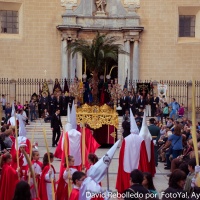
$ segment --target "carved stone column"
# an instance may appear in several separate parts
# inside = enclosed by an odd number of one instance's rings
[[[130,80],[130,40],[126,40],[124,46],[125,46],[125,50],[128,54],[129,53],[128,55],[125,55],[125,79],[127,76],[128,80]],[[128,73],[128,78],[127,75],[127,71]]]
[[[77,63],[76,72],[76,76],[79,78],[77,79],[82,79],[82,73],[83,75],[82,68],[82,55],[78,53],[77,56]]]
[[[71,79],[74,79],[75,77],[77,66],[77,54],[73,55],[75,56],[73,58],[71,53],[71,58],[72,60],[70,70],[70,75]]]
[[[137,40],[135,40],[133,46],[133,80],[138,80],[139,78],[139,41]]]
[[[118,82],[122,87],[123,88],[125,81],[125,77],[126,79],[125,74],[125,67],[124,69],[125,57],[127,55],[121,54],[119,54],[118,57]]]
[[[68,78],[68,60],[67,45],[67,41],[64,37],[61,44],[61,78]]]
[[[72,54],[69,50],[68,53],[68,78],[73,79],[75,78],[75,72],[77,64],[77,58],[75,54],[73,58],[72,55]],[[70,41],[71,43],[72,39],[70,36],[68,39],[69,43]]]

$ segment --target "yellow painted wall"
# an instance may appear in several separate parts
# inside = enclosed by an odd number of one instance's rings
[[[19,35],[5,34],[0,33],[0,71],[1,77],[12,78],[16,79],[21,77],[34,78],[44,78],[44,70],[47,69],[47,76],[52,77],[50,78],[60,77],[60,64],[61,60],[60,33],[56,28],[57,24],[62,24],[62,19],[61,15],[64,11],[64,7],[60,7],[60,0],[25,0],[19,1],[17,0],[13,2],[21,3],[19,20],[20,26],[20,31]],[[11,2],[7,0],[5,1],[0,1],[0,9],[1,11],[4,2]]]
[[[140,79],[148,79],[157,80],[168,79],[191,80],[192,76],[199,80],[200,68],[200,40],[197,38],[188,38],[178,39],[178,12],[179,14],[178,7],[183,6],[190,7],[191,13],[197,12],[195,7],[200,6],[200,2],[196,0],[192,0],[188,1],[184,0],[140,0],[141,4],[138,13],[141,17],[141,25],[144,26],[144,31],[142,34],[140,45]]]
[[[20,34],[16,36],[14,35],[0,34],[0,71],[1,77],[18,79],[16,78],[44,78],[44,70],[47,70],[47,77],[54,79],[57,77],[60,78],[61,54],[61,38],[60,33],[55,26],[62,24],[62,18],[61,16],[64,12],[65,8],[60,6],[60,0],[17,0],[13,2],[21,3],[20,12]],[[140,79],[150,79],[154,80],[167,79],[184,79],[189,80],[193,76],[199,80],[200,68],[200,41],[198,38],[192,39],[178,39],[178,14],[180,6],[200,6],[199,0],[141,0],[138,12],[141,18],[141,26],[144,26],[144,31],[141,36],[140,49]],[[0,1],[0,3],[5,2],[10,2],[10,0]],[[197,33],[200,28],[198,26]]]

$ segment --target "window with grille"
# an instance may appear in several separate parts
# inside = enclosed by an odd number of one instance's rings
[[[16,34],[20,33],[19,32],[19,28],[18,15],[18,11],[4,10],[0,10],[0,26],[1,30],[0,28],[1,33]]]
[[[195,20],[196,16],[194,15],[180,15],[179,18],[179,37],[195,37]]]

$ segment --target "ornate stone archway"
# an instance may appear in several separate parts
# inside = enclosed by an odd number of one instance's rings
[[[66,48],[69,43],[74,40],[78,38],[82,38],[92,40],[98,30],[101,33],[106,33],[112,35],[119,36],[119,44],[122,44],[125,50],[131,54],[127,55],[123,55],[119,54],[118,59],[118,75],[119,84],[123,85],[126,77],[129,79],[139,79],[139,47],[140,35],[144,28],[140,26],[140,19],[136,12],[135,12],[139,5],[138,4],[139,0],[124,0],[124,4],[119,0],[111,1],[113,0],[89,0],[61,0],[62,6],[66,6],[66,11],[63,16],[63,24],[57,26],[57,30],[61,31],[62,39],[62,51],[61,78],[75,78],[75,71],[77,77],[80,78],[82,77],[82,60],[81,55],[76,55],[73,59],[70,52],[66,52]]]

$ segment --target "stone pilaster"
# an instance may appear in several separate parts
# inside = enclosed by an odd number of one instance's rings
[[[64,37],[62,40],[61,47],[61,78],[68,78],[68,63],[67,65],[68,61],[67,46],[67,41]]]
[[[139,41],[137,40],[135,40],[133,46],[133,80],[138,80],[139,78]]]
[[[82,55],[81,54],[77,54],[77,61],[76,74],[78,78],[78,79],[82,79],[82,73],[83,75],[82,68]]]
[[[118,85],[119,83],[122,87],[123,88],[125,81],[125,70],[124,65],[125,61],[124,63],[125,59],[125,55],[123,54],[119,54],[118,57]]]
[[[128,77],[127,77],[129,81],[130,79],[130,40],[126,40],[124,44],[125,50],[125,51],[129,54],[125,55],[125,76],[127,76],[127,71],[128,73]]]

